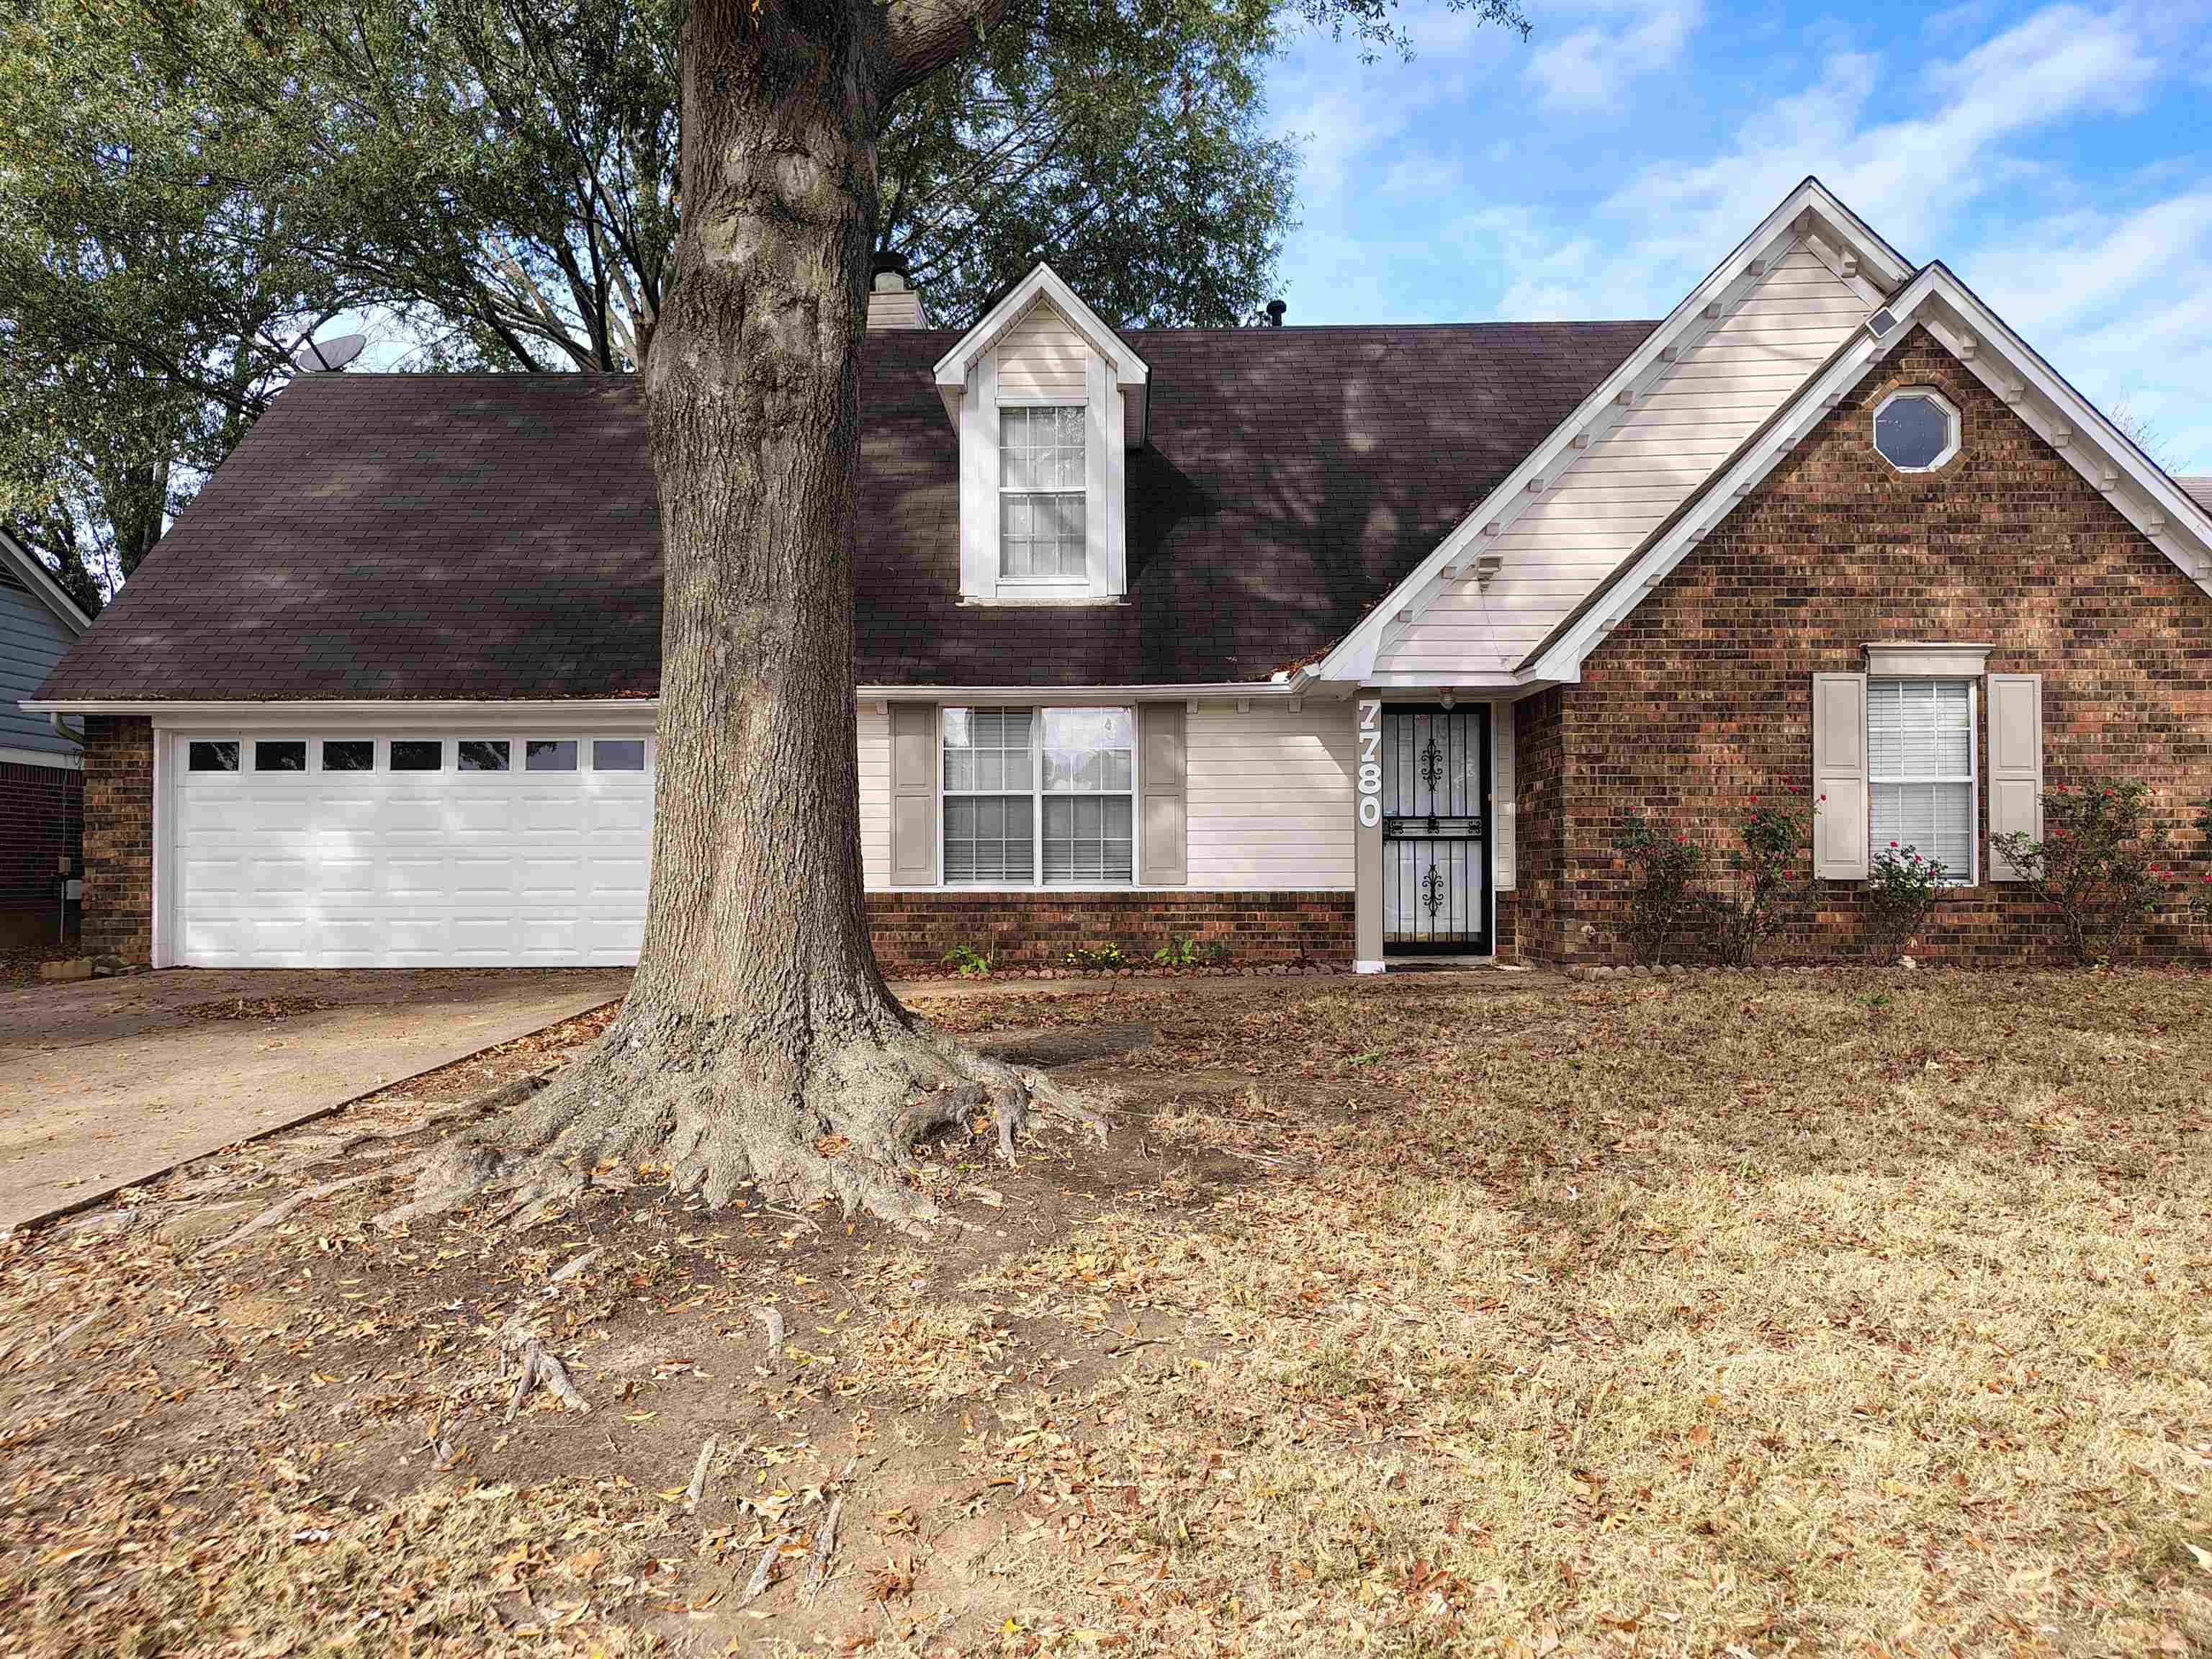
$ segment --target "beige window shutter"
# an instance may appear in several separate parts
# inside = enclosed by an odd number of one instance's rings
[[[1182,703],[1154,702],[1139,705],[1141,808],[1139,882],[1146,885],[1182,885],[1187,880],[1188,807],[1187,789],[1188,763],[1186,709]]]
[[[1817,808],[1814,835],[1814,873],[1820,879],[1861,880],[1869,875],[1868,824],[1867,677],[1858,673],[1816,673],[1812,678],[1813,775]]]
[[[1992,838],[1989,874],[1992,881],[2019,881],[2022,875],[1996,850],[1994,838],[2000,834],[2023,833],[2036,840],[2041,840],[2041,799],[2043,787],[2040,675],[1995,672],[1987,676],[1989,754],[1987,788],[1989,831]]]
[[[937,787],[939,712],[936,704],[895,702],[890,704],[891,884],[896,887],[934,886],[938,859]]]

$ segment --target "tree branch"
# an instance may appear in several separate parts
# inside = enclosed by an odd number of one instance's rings
[[[973,50],[1005,9],[1006,0],[890,0],[885,9],[889,54],[888,100],[919,84]]]

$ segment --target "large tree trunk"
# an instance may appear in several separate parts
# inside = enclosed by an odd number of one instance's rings
[[[874,144],[889,63],[884,11],[864,0],[696,0],[683,40],[682,229],[677,271],[644,375],[661,512],[665,588],[653,873],[643,951],[629,1000],[597,1051],[532,1103],[499,1145],[459,1143],[430,1169],[409,1212],[444,1206],[490,1183],[513,1188],[516,1207],[574,1192],[604,1156],[665,1161],[678,1186],[723,1203],[745,1182],[802,1202],[827,1195],[914,1227],[928,1211],[897,1179],[916,1136],[989,1107],[1006,1152],[1040,1097],[1066,1106],[1042,1080],[974,1054],[910,1018],[890,995],[874,961],[866,928],[858,836],[851,546],[858,441],[858,362],[877,210]]]

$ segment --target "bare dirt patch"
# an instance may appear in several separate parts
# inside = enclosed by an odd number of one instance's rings
[[[182,1018],[197,1021],[274,1021],[325,1010],[336,1005],[326,1000],[310,996],[271,995],[268,996],[228,998],[183,1006],[176,1011]]]
[[[2186,975],[1840,975],[1519,988],[1508,981],[1113,988],[921,1006],[1123,1101],[1106,1149],[1048,1134],[1005,1170],[985,1124],[928,1147],[921,1179],[958,1224],[924,1248],[871,1222],[671,1198],[663,1170],[604,1167],[574,1205],[519,1236],[473,1214],[389,1236],[369,1222],[441,1115],[589,1041],[588,1017],[302,1129],[214,1158],[0,1254],[0,1646],[20,1652],[785,1652],[2159,1654],[2212,1652],[2212,994]],[[533,1391],[508,1420],[521,1328],[563,1359],[589,1412]],[[218,1247],[242,1223],[311,1186],[331,1190],[231,1249]],[[810,1597],[808,1570],[834,1503],[837,1542]]]

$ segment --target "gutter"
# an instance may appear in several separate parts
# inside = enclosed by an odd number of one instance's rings
[[[65,714],[147,715],[174,721],[270,717],[295,720],[339,715],[395,720],[476,714],[568,719],[586,714],[656,714],[660,699],[654,697],[504,700],[499,699],[204,700],[58,699],[26,701],[20,705],[27,712],[46,714],[56,723]],[[1090,702],[1191,700],[1289,700],[1308,694],[1316,683],[1310,670],[1303,668],[1282,678],[1255,681],[1096,685],[856,685],[856,702],[1041,699],[1058,696]]]

